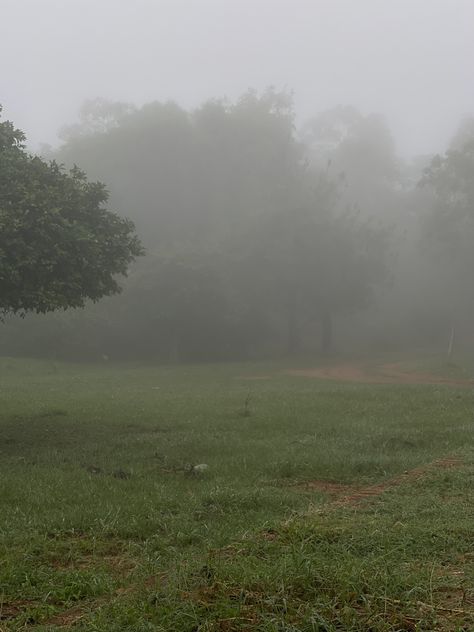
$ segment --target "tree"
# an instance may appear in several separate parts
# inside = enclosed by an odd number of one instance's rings
[[[360,188],[360,185],[380,181],[386,183],[394,182],[398,174],[398,163],[395,153],[394,141],[384,120],[380,115],[374,114],[364,116],[353,106],[338,106],[320,114],[306,122],[301,132],[304,141],[310,149],[311,159],[325,166],[328,160],[332,162],[338,172],[344,172],[347,178]]]
[[[425,171],[421,183],[433,193],[432,207],[425,217],[423,228],[423,244],[428,255],[442,300],[441,306],[450,322],[450,340],[454,337],[455,323],[471,322],[474,309],[474,293],[472,282],[474,266],[474,141],[471,130],[464,125],[453,141],[453,148],[448,150],[444,156],[434,156],[430,166]],[[452,351],[451,341],[448,348]]]
[[[374,288],[387,278],[388,264],[389,231],[375,221],[362,219],[357,212],[342,210],[339,206],[338,184],[321,175],[315,188],[307,186],[306,200],[301,196],[301,205],[276,213],[269,213],[254,223],[248,235],[240,264],[240,272],[243,277],[240,284],[244,289],[245,302],[257,304],[256,313],[266,311],[279,321],[288,353],[293,354],[301,350],[304,339],[304,330],[314,323],[318,323],[320,330],[320,350],[329,355],[333,349],[333,321],[335,317],[350,314],[367,307],[371,303]]]
[[[400,165],[395,152],[395,144],[383,117],[377,114],[363,115],[355,108],[350,106],[338,106],[310,119],[302,128],[301,135],[308,148],[311,164],[338,176],[344,186],[339,193],[347,205],[357,204],[365,216],[375,216],[399,220],[401,183]]]
[[[25,135],[6,120],[0,124],[0,317],[10,313],[24,314],[31,311],[41,313],[72,307],[81,307],[89,300],[96,301],[104,296],[115,294],[121,290],[116,275],[125,275],[129,264],[143,252],[140,243],[134,232],[133,223],[104,208],[109,195],[101,182],[89,182],[83,172],[76,167],[67,173],[55,162],[48,163],[38,157],[26,153],[24,145]]]
[[[434,194],[433,206],[425,224],[426,236],[430,239],[432,247],[436,248],[438,255],[444,259],[444,265],[453,269],[456,274],[462,274],[463,270],[470,275],[474,267],[474,250],[472,246],[474,235],[474,140],[470,139],[461,148],[448,150],[444,156],[436,156],[424,173],[421,184],[430,188]]]
[[[268,90],[259,95],[250,90],[234,103],[223,100],[210,100],[194,111],[186,111],[174,102],[151,102],[138,109],[125,111],[120,104],[108,104],[106,112],[121,111],[111,122],[103,123],[102,108],[93,108],[94,118],[88,115],[77,134],[68,137],[56,154],[57,161],[68,165],[79,163],[92,177],[107,183],[111,190],[114,208],[130,216],[136,224],[148,250],[165,250],[173,254],[189,247],[207,249],[224,237],[240,229],[245,222],[259,213],[283,206],[289,194],[288,179],[303,154],[294,137],[292,105],[289,95]],[[85,112],[90,113],[92,106],[88,103]]]
[[[105,333],[99,337],[106,340],[112,330],[121,331],[112,353],[124,351],[128,340],[134,340],[132,353],[154,353],[156,357],[205,358],[204,339],[208,357],[240,357],[245,349],[254,354],[263,341],[263,314],[246,303],[232,285],[235,268],[223,255],[230,240],[239,242],[260,215],[279,211],[293,204],[302,162],[303,149],[294,137],[292,102],[289,95],[269,89],[260,95],[250,90],[234,103],[223,100],[210,100],[194,111],[186,111],[174,103],[150,103],[123,116],[111,125],[96,125],[95,119],[84,123],[81,131],[67,139],[55,156],[62,163],[84,165],[88,173],[108,183],[113,193],[114,206],[122,210],[132,207],[132,217],[144,237],[149,255],[135,270],[119,299],[102,303],[97,309],[102,312]]]
[[[190,112],[172,103],[151,103],[135,110],[96,102],[79,133],[69,137],[55,157],[70,166],[78,161],[93,177],[107,182],[113,192],[114,207],[124,212],[129,207],[147,243],[148,256],[135,267],[121,294],[79,313],[32,320],[33,328],[48,327],[51,320],[61,321],[64,333],[60,353],[88,352],[113,357],[151,357],[174,360],[251,357],[278,351],[283,344],[291,352],[307,343],[311,349],[316,330],[321,330],[323,350],[331,350],[333,320],[367,306],[373,290],[385,273],[385,238],[374,224],[347,209],[341,183],[308,165],[306,149],[296,137],[291,95],[268,90],[259,95],[250,90],[234,103],[215,99]],[[25,322],[15,322],[24,348]],[[70,344],[83,338],[84,344]]]
[[[461,122],[459,126],[457,131],[451,140],[450,147],[451,150],[462,150],[465,145],[474,140],[474,116],[466,116]]]
[[[135,107],[130,104],[121,102],[112,102],[102,98],[97,98],[83,102],[79,112],[79,123],[63,127],[59,132],[59,136],[65,141],[79,137],[89,136],[97,134],[105,133],[118,126],[123,119],[135,111]]]

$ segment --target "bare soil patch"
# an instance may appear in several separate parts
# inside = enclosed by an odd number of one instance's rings
[[[272,376],[268,375],[252,375],[248,376],[238,376],[233,379],[251,381],[268,380],[272,378]]]
[[[15,618],[21,614],[30,607],[38,604],[33,600],[22,600],[8,603],[0,603],[0,622],[9,620]],[[0,630],[2,630],[1,626]]]
[[[317,491],[326,494],[334,499],[355,492],[358,488],[354,486],[322,480],[313,480],[298,485],[297,487],[306,491]]]
[[[458,456],[448,456],[406,472],[381,483],[369,486],[359,487],[321,480],[308,481],[298,486],[300,489],[321,491],[330,495],[332,500],[326,508],[334,508],[351,505],[356,506],[364,501],[379,497],[384,492],[389,489],[411,481],[417,480],[432,471],[438,469],[444,469],[461,466],[463,462]],[[71,628],[90,612],[96,610],[117,597],[133,593],[139,590],[144,586],[148,587],[153,586],[164,580],[164,576],[151,576],[143,582],[126,586],[116,589],[112,595],[105,596],[91,602],[84,603],[65,610],[49,618],[43,625],[53,625],[66,628]],[[264,540],[274,540],[278,538],[278,532],[272,529],[267,529],[260,535]],[[13,608],[6,613],[10,615],[4,618],[15,618],[19,613],[18,604],[12,604]],[[231,557],[241,552],[230,546],[221,550]]]
[[[474,380],[449,378],[428,373],[407,371],[400,363],[390,363],[377,366],[367,366],[356,364],[344,364],[308,369],[292,369],[286,373],[289,375],[347,382],[375,384],[414,384],[465,386],[474,386]]]
[[[331,506],[355,505],[365,500],[378,497],[387,490],[405,483],[414,481],[423,477],[431,471],[438,469],[444,469],[462,466],[462,460],[455,456],[448,456],[423,466],[416,468],[377,484],[368,486],[360,487],[347,485],[321,480],[309,481],[298,485],[298,489],[320,491],[328,494],[332,499]]]

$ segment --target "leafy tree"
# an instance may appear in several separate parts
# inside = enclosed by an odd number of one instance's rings
[[[66,140],[55,157],[67,165],[80,164],[94,177],[106,182],[112,192],[112,201],[115,208],[131,216],[150,251],[157,249],[171,251],[206,249],[235,231],[240,231],[248,220],[262,213],[287,206],[293,190],[290,181],[300,166],[303,154],[302,147],[295,141],[291,98],[286,94],[267,89],[261,96],[249,90],[235,103],[219,100],[208,101],[194,111],[186,111],[173,102],[154,102],[116,117],[113,124],[103,127],[100,112],[93,121],[84,121],[80,131]]]
[[[474,311],[474,292],[472,281],[474,265],[474,141],[470,127],[463,125],[453,141],[452,148],[447,151],[444,156],[435,156],[420,183],[433,193],[431,208],[424,218],[423,227],[423,239],[424,251],[428,256],[434,278],[441,298],[439,309],[445,311],[451,331],[450,336],[453,340],[455,327],[463,322],[471,323]],[[452,352],[452,342],[448,348]]]
[[[374,114],[364,116],[355,108],[351,106],[337,106],[318,115],[307,122],[303,127],[301,133],[303,140],[310,149],[312,159],[325,166],[328,160],[333,163],[337,172],[344,172],[349,182],[359,183],[381,181],[392,182],[397,178],[398,168],[393,139],[384,120],[380,115]]]
[[[425,171],[421,184],[430,188],[435,195],[431,212],[426,219],[426,236],[430,238],[433,247],[437,249],[439,255],[444,258],[444,264],[449,267],[455,268],[457,274],[461,274],[464,268],[471,275],[474,268],[474,251],[472,247],[474,235],[474,140],[468,140],[461,148],[448,150],[444,156],[436,156]]]
[[[127,303],[122,306],[122,317],[126,319],[128,328],[135,340],[134,344],[142,350],[142,355],[149,355],[173,362],[225,357],[235,352],[233,319],[227,293],[223,285],[223,277],[220,262],[215,255],[197,254],[162,256],[151,255],[141,263],[130,282],[127,294]],[[124,331],[124,337],[131,337]]]
[[[79,112],[79,123],[64,127],[60,130],[59,135],[65,141],[79,137],[105,133],[112,129],[117,127],[124,118],[135,111],[135,107],[130,104],[121,102],[113,102],[100,98],[84,101]]]
[[[62,350],[69,348],[71,353],[96,348],[98,356],[151,357],[176,360],[255,356],[284,347],[293,353],[313,338],[315,329],[321,329],[321,348],[331,350],[333,319],[368,307],[375,287],[384,276],[384,235],[376,226],[346,208],[339,181],[335,183],[308,162],[305,148],[296,136],[291,96],[268,89],[261,95],[250,90],[234,103],[215,99],[189,113],[173,103],[151,103],[136,110],[97,101],[87,107],[81,124],[61,147],[56,157],[67,164],[81,163],[93,177],[106,181],[112,192],[113,205],[123,212],[132,207],[133,217],[146,240],[148,254],[127,281],[122,295],[89,307],[83,314],[52,317],[61,321]],[[25,331],[24,323],[17,324],[19,330]],[[82,336],[87,344],[77,344]],[[40,327],[49,327],[43,319]]]
[[[338,106],[310,119],[302,128],[301,135],[308,148],[309,158],[312,164],[318,168],[338,177],[343,185],[340,190],[341,199],[349,206],[357,206],[366,217],[373,216],[394,219],[397,223],[400,218],[400,195],[402,186],[400,165],[395,153],[395,144],[383,117],[377,114],[363,115],[355,108],[350,106]]]
[[[474,140],[474,116],[466,116],[461,122],[459,126],[457,131],[451,140],[450,149],[455,150],[462,150],[465,145]]]
[[[255,234],[254,251],[248,259],[248,265],[253,268],[254,282],[261,285],[255,296],[266,297],[269,311],[274,315],[279,314],[285,331],[286,347],[289,353],[295,353],[301,349],[304,339],[304,331],[313,323],[319,323],[321,339],[320,350],[327,355],[333,350],[333,322],[335,317],[350,314],[369,306],[373,298],[374,288],[387,278],[387,259],[388,232],[370,220],[362,220],[357,214],[346,212],[337,212],[335,208],[326,206],[327,200],[316,199],[313,206],[269,216],[263,220]]]
[[[8,121],[0,122],[0,314],[35,312],[42,313],[70,307],[82,307],[88,299],[95,301],[104,296],[119,292],[120,288],[116,275],[126,275],[128,265],[143,252],[132,223],[105,208],[108,197],[104,184],[88,182],[84,173],[75,167],[68,173],[54,162],[48,163],[38,157],[29,155],[24,148],[25,135]]]

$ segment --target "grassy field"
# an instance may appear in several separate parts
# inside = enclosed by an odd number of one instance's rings
[[[443,385],[350,384],[286,374],[284,367],[265,365],[219,365],[172,367],[117,365],[88,366],[2,359],[0,365],[0,630],[159,631],[183,632],[249,630],[289,632],[474,630],[474,391],[467,386]],[[460,458],[458,467],[432,467],[360,498],[356,492],[447,456]],[[423,372],[434,368],[423,361]]]

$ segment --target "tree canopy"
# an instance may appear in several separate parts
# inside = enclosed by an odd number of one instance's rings
[[[35,312],[42,313],[70,307],[81,307],[89,300],[94,301],[121,291],[116,275],[126,275],[129,264],[143,252],[132,222],[106,209],[108,195],[105,185],[99,182],[89,182],[84,172],[76,167],[67,172],[55,162],[47,162],[28,153],[24,148],[25,135],[7,120],[0,123],[0,314]]]
[[[474,267],[474,140],[471,133],[466,134],[463,143],[459,132],[456,137],[455,148],[449,149],[444,156],[435,156],[424,173],[421,183],[433,193],[433,204],[424,218],[424,242],[427,246],[433,265],[439,267],[439,276],[444,280],[447,294],[451,302],[472,303],[474,296],[471,280]]]
[[[58,161],[71,166],[77,162],[92,176],[108,183],[114,208],[134,219],[149,253],[136,267],[124,286],[124,293],[84,312],[81,327],[76,317],[61,321],[61,330],[68,332],[58,344],[63,350],[80,338],[87,341],[82,350],[93,341],[104,355],[149,356],[176,360],[255,356],[280,349],[295,351],[308,345],[331,347],[333,322],[369,305],[375,288],[385,279],[386,237],[377,225],[348,207],[339,180],[308,160],[308,152],[297,135],[291,95],[270,89],[260,94],[250,90],[235,102],[212,100],[189,112],[174,103],[151,103],[139,108],[96,100],[87,104],[81,111],[79,124],[68,129],[64,143],[55,154]]]

